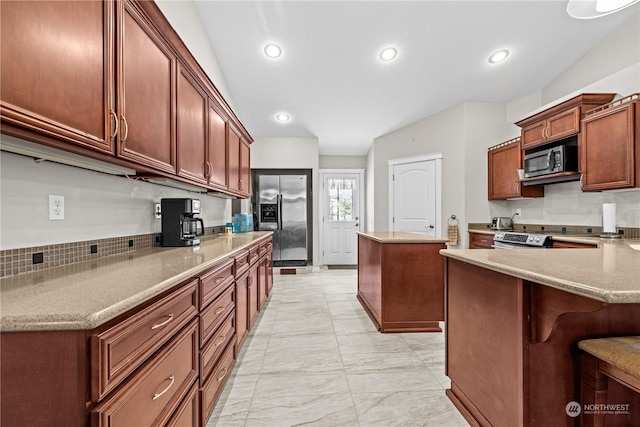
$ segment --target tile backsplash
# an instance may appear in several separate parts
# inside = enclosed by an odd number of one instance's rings
[[[0,277],[6,277],[70,264],[121,253],[149,248],[155,246],[160,246],[161,233],[152,233],[139,235],[125,236],[85,241],[5,250],[0,251]],[[224,232],[224,225],[205,228],[205,236]]]

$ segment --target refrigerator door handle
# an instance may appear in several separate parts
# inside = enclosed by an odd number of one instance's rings
[[[278,193],[277,198],[277,202],[278,220],[277,229],[282,231],[282,195]]]

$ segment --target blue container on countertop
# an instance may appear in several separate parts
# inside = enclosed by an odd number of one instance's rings
[[[253,232],[253,218],[252,214],[243,213],[239,213],[234,215],[233,227],[233,231],[236,233]]]

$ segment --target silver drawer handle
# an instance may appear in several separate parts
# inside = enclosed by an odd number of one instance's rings
[[[226,366],[224,369],[224,373],[221,377],[217,378],[218,383],[219,382],[226,377],[228,370]]]
[[[220,342],[216,343],[215,346],[216,348],[223,344],[225,342],[226,338],[226,335],[227,334],[223,335],[222,334]]]
[[[167,392],[172,386],[174,384],[175,378],[173,374],[167,379],[170,380],[170,384],[162,391],[159,393],[153,395],[152,400],[156,400],[157,399]]]
[[[222,313],[225,309],[225,307],[221,307],[217,309],[214,313],[216,315],[218,315]]]
[[[173,313],[171,313],[168,315],[168,319],[160,323],[152,325],[151,328],[151,330],[153,330],[161,327],[167,324],[173,320]]]
[[[218,284],[224,281],[224,277],[219,277],[215,279],[215,284]]]

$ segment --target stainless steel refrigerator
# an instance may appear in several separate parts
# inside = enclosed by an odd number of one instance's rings
[[[307,175],[258,175],[258,204],[257,209],[258,229],[262,231],[274,231],[273,246],[273,260],[275,265],[307,265]]]

